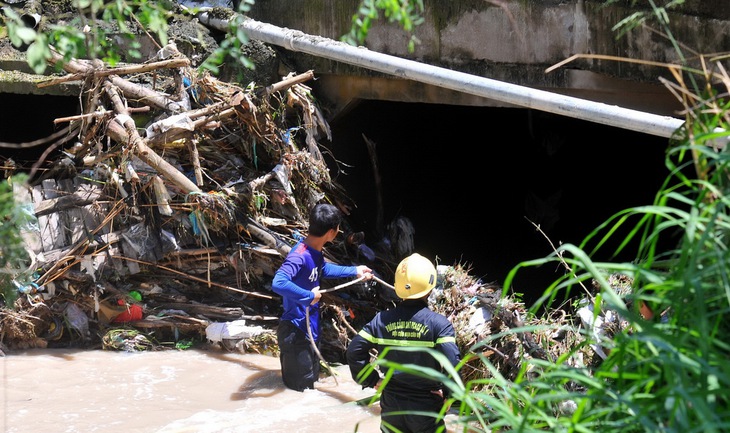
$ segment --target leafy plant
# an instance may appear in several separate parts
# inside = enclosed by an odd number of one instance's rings
[[[495,418],[514,417],[512,427],[521,431],[547,428],[551,431],[586,431],[656,432],[726,431],[730,425],[730,344],[727,320],[730,309],[730,255],[727,250],[730,219],[728,192],[729,158],[727,141],[730,118],[727,101],[720,97],[730,89],[730,80],[724,79],[725,92],[706,91],[711,85],[679,89],[687,110],[687,122],[670,143],[665,162],[670,173],[652,205],[636,207],[619,212],[597,228],[579,245],[562,245],[546,258],[523,263],[512,271],[505,282],[507,288],[520,268],[556,262],[568,264],[571,271],[550,286],[540,301],[549,304],[563,291],[589,280],[597,281],[601,289],[596,307],[613,309],[630,322],[628,329],[606,342],[586,333],[586,342],[610,347],[610,354],[594,372],[568,362],[573,354],[567,354],[554,363],[531,362],[542,374],[530,383],[512,383],[509,389],[525,389],[525,393],[501,392],[511,404],[502,408]],[[635,260],[630,263],[597,263],[590,258],[605,247],[617,233],[628,233],[615,250],[614,255],[637,240],[639,245]],[[629,274],[634,280],[633,293],[627,298],[619,297],[604,276],[613,273]],[[644,320],[637,310],[641,304],[650,305],[656,313],[653,320]],[[666,25],[664,9],[656,9],[660,24]],[[679,82],[695,84],[695,80],[677,76]],[[711,71],[705,71],[700,77],[712,77]],[[675,247],[664,247],[669,239]],[[568,402],[571,410],[563,410]]]
[[[28,46],[27,53],[27,62],[36,73],[42,73],[46,67],[46,61],[50,56],[50,50],[46,53],[42,48],[46,43],[46,38],[25,24],[17,13],[12,9],[8,7],[3,7],[0,18],[7,29],[7,34],[12,44],[16,47]]]
[[[133,27],[139,27],[155,38],[155,42],[163,47],[167,42],[167,9],[161,4],[144,0],[129,2],[122,0],[107,2],[100,0],[73,0],[72,6],[77,12],[67,24],[52,23],[42,31],[37,31],[26,26],[17,14],[10,8],[3,8],[5,24],[12,43],[17,47],[27,45],[26,55],[28,63],[36,73],[41,74],[45,72],[48,60],[52,58],[51,48],[57,50],[66,61],[75,58],[100,59],[113,66],[117,64],[125,55],[134,58],[140,58],[139,45]],[[126,40],[127,46],[121,48],[117,37]]]
[[[413,52],[419,40],[413,33],[415,26],[422,24],[424,20],[423,16],[424,6],[422,0],[410,0],[406,1],[392,0],[362,0],[359,6],[358,11],[352,18],[352,24],[350,32],[340,38],[341,41],[355,46],[363,44],[371,28],[374,21],[380,19],[380,13],[382,12],[385,19],[391,23],[398,23],[404,30],[410,34],[408,45],[409,52]]]
[[[73,58],[86,59],[100,59],[113,67],[124,58],[141,59],[140,45],[137,39],[141,30],[161,46],[167,45],[168,18],[171,4],[167,2],[153,2],[146,0],[115,0],[110,2],[102,0],[72,0],[72,7],[78,12],[67,24],[52,23],[40,31],[26,26],[20,16],[10,7],[1,8],[0,23],[6,27],[7,34],[14,46],[25,48],[28,65],[38,74],[44,74],[54,49],[61,54],[65,63]],[[353,17],[350,32],[342,37],[343,41],[355,45],[363,43],[374,20],[380,19],[380,11],[389,22],[397,22],[411,35],[407,48],[412,52],[419,41],[412,33],[414,27],[423,22],[423,0],[410,0],[406,2],[395,0],[363,0],[357,12]],[[228,31],[213,53],[201,64],[200,69],[219,74],[221,65],[232,59],[234,65],[255,70],[255,65],[242,49],[249,43],[248,37],[240,25],[243,16],[251,10],[256,0],[243,0],[238,2],[237,15],[231,15]],[[120,48],[119,39],[126,41],[124,47]],[[56,66],[63,66],[61,61]]]
[[[1,293],[7,306],[11,308],[18,294],[18,289],[14,282],[17,278],[22,277],[23,273],[28,272],[27,268],[28,256],[23,244],[23,239],[21,235],[21,229],[34,221],[34,217],[27,207],[19,205],[16,201],[13,189],[14,184],[23,185],[28,176],[19,174],[8,180],[0,182],[0,237],[3,241],[0,247],[0,281]]]
[[[525,357],[515,378],[505,378],[486,358],[479,356],[488,377],[464,383],[434,371],[423,371],[410,366],[382,365],[440,378],[452,392],[454,408],[458,410],[456,431],[473,432],[517,431],[522,432],[721,432],[730,430],[730,156],[728,148],[730,133],[730,81],[718,59],[702,59],[701,63],[706,69],[715,66],[718,72],[707,69],[687,78],[696,68],[672,68],[677,83],[664,82],[685,105],[686,123],[668,143],[665,162],[669,174],[652,204],[619,211],[590,233],[579,245],[562,244],[549,256],[524,262],[514,268],[504,282],[505,294],[521,269],[538,266],[566,266],[570,271],[550,285],[531,311],[550,310],[556,302],[587,282],[595,282],[599,289],[592,301],[594,311],[613,310],[629,324],[610,338],[574,328],[582,340],[551,362]],[[608,248],[611,257],[636,245],[635,260],[628,262],[596,262],[593,258]],[[603,346],[608,354],[601,363],[589,366],[581,362],[581,351],[589,346]],[[628,294],[619,294],[606,277],[613,274],[627,275],[633,283]],[[536,330],[523,328],[492,336],[476,344],[471,351],[477,354],[505,335]],[[658,23],[668,27],[666,7],[680,3],[676,1],[659,8],[650,2]],[[650,306],[655,317],[641,315],[641,306]],[[644,14],[638,24],[645,24],[650,16]]]
[[[208,70],[215,74],[220,72],[220,66],[229,58],[233,60],[235,64],[243,66],[244,68],[255,69],[255,65],[244,53],[242,48],[249,43],[248,37],[242,28],[240,24],[243,19],[243,15],[250,11],[255,2],[254,0],[242,0],[238,6],[239,15],[234,15],[229,21],[229,27],[226,36],[221,42],[218,48],[201,64],[201,69]]]

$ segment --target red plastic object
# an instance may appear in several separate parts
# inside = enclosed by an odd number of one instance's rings
[[[123,323],[141,320],[143,316],[143,309],[139,305],[133,304],[129,305],[128,309],[115,317],[112,321],[112,323]]]

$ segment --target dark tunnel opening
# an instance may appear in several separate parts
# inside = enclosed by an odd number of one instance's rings
[[[331,150],[340,163],[337,169],[332,161],[332,174],[358,205],[350,217],[354,229],[366,232],[366,242],[377,242],[380,235],[376,229],[377,194],[373,172],[364,136],[375,144],[382,191],[383,215],[385,224],[398,216],[409,217],[415,228],[415,249],[445,266],[460,263],[471,268],[472,274],[486,282],[502,284],[509,271],[521,261],[544,257],[553,251],[551,244],[569,243],[578,244],[596,227],[616,212],[634,206],[650,204],[668,172],[664,163],[667,139],[528,109],[454,106],[364,101],[333,123]],[[530,302],[538,297],[565,269],[552,266],[519,270],[511,288]],[[632,261],[636,253],[635,247],[613,260]],[[540,224],[546,235],[542,236],[526,218]],[[607,260],[599,255],[594,259]]]
[[[53,124],[55,119],[79,114],[79,102],[77,97],[49,95],[36,95],[1,93],[0,99],[0,142],[17,144],[22,143],[27,143],[46,138],[68,126],[68,123]],[[53,143],[46,143],[42,145],[27,147],[3,147],[0,152],[4,164],[9,158],[14,161],[19,170],[29,170],[32,166]],[[57,146],[46,158],[45,162],[50,163],[54,162],[56,154],[65,146]]]

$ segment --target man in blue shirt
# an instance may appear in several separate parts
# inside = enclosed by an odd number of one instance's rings
[[[320,313],[319,302],[321,298],[320,285],[320,278],[364,277],[366,280],[372,278],[372,270],[365,265],[355,266],[344,266],[326,262],[323,253],[324,245],[336,238],[342,218],[342,213],[332,204],[318,204],[310,210],[308,235],[292,248],[273,278],[272,289],[283,298],[283,311],[277,331],[283,383],[289,388],[299,391],[313,388],[319,376],[319,363],[318,350],[320,327],[319,323]],[[308,338],[310,330],[313,342]]]

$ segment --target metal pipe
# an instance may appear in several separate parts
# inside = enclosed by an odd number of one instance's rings
[[[20,17],[25,26],[32,29],[37,29],[41,21],[42,16],[41,15],[42,11],[41,0],[26,0]]]
[[[684,124],[684,120],[673,118],[558,94],[468,74],[376,52],[360,47],[355,47],[342,42],[256,21],[244,16],[240,26],[250,38],[279,46],[292,51],[310,54],[420,82],[529,108],[643,133],[668,138]],[[229,28],[229,19],[214,18],[206,10],[198,15],[200,22],[224,32]]]

